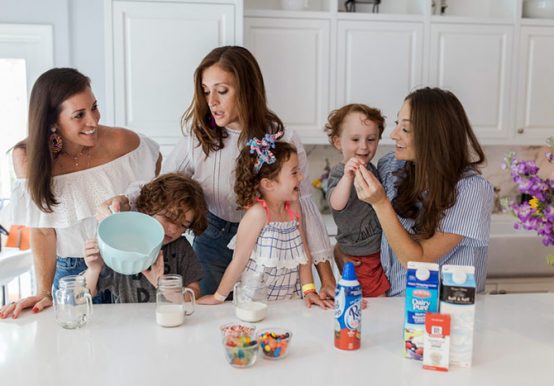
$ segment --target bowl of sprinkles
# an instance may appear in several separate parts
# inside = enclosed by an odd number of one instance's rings
[[[288,354],[291,338],[292,340],[292,333],[288,330],[280,328],[267,328],[258,332],[258,343],[265,359],[276,360],[284,358]]]

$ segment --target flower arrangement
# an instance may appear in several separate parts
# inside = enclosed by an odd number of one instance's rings
[[[518,219],[514,225],[514,229],[523,229],[536,231],[545,246],[554,245],[554,179],[547,178],[545,179],[538,176],[539,168],[534,161],[519,160],[515,157],[515,153],[510,152],[506,157],[502,166],[504,169],[510,168],[511,177],[524,198],[519,202],[511,202],[506,199],[502,206],[509,209]],[[546,158],[549,162],[554,164],[554,137],[551,137],[546,140],[550,150],[546,151]],[[554,255],[548,255],[547,259],[549,263],[554,265]]]

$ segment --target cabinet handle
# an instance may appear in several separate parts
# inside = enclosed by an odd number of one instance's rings
[[[523,134],[524,133],[524,129],[523,128],[519,128],[518,130],[517,128],[517,134]]]

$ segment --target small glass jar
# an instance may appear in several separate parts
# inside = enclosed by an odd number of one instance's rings
[[[92,298],[86,284],[85,277],[80,275],[71,275],[59,279],[59,288],[55,291],[54,303],[56,314],[56,319],[59,325],[64,328],[71,329],[79,328],[85,325],[92,314]]]
[[[183,280],[181,275],[176,274],[162,275],[158,280],[158,285],[156,293],[156,320],[159,325],[165,327],[175,327],[180,325],[184,322],[185,316],[189,316],[194,312],[195,298],[194,292],[189,288],[183,288]]]
[[[266,317],[267,311],[267,298],[268,294],[267,287],[263,279],[263,273],[246,271],[241,274],[241,280],[235,284],[233,292],[233,302],[235,306],[235,313],[238,318],[246,322],[257,322],[262,320]]]

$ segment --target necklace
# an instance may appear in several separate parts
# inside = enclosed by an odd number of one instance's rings
[[[81,156],[85,156],[87,163],[86,167],[87,169],[90,164],[90,158],[89,147],[83,147],[80,152],[74,155],[70,154],[67,152],[62,150],[62,153],[66,155],[70,158],[72,159],[74,168],[75,167],[79,167],[82,163]]]

